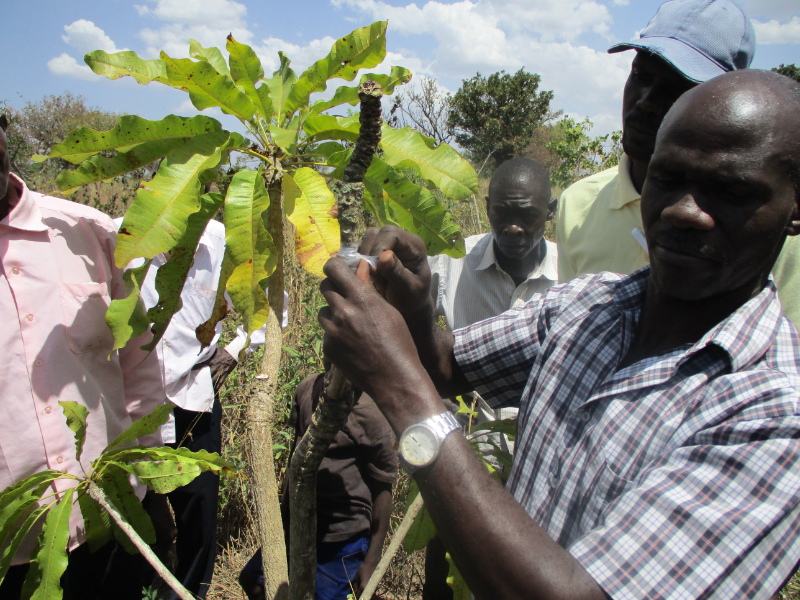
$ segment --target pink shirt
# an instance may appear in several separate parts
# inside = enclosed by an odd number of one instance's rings
[[[111,299],[124,296],[122,273],[113,263],[116,229],[111,219],[93,208],[30,191],[21,180],[12,174],[10,184],[17,189],[20,199],[0,225],[0,308],[3,318],[0,343],[0,490],[38,471],[53,469],[80,475],[111,441],[132,423],[166,401],[156,352],[146,353],[139,348],[149,340],[148,332],[111,356],[112,336],[105,322],[105,313]],[[76,461],[74,434],[67,426],[59,401],[77,401],[89,409],[86,440],[80,464]],[[76,506],[71,519],[70,550],[83,542],[82,518]],[[13,564],[28,563],[33,539],[30,535]],[[157,433],[139,441],[146,445],[162,445]],[[74,484],[68,481],[58,481],[55,488],[60,492]]]

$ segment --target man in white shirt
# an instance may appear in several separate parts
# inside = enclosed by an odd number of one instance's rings
[[[469,237],[466,241],[466,256],[460,260],[439,254],[428,259],[432,276],[431,291],[436,315],[444,317],[449,328],[455,330],[498,315],[512,308],[522,306],[536,294],[542,293],[558,282],[558,257],[556,244],[544,239],[545,224],[552,216],[556,203],[551,195],[548,169],[533,159],[518,157],[504,163],[493,173],[486,199],[488,216],[492,232]],[[437,538],[428,546],[426,558],[426,580],[422,598],[440,600],[452,597],[452,591],[445,581],[448,570],[443,547]],[[517,418],[518,407],[491,408],[477,396],[478,423],[499,419]],[[513,452],[513,442],[498,434],[492,438],[502,449]]]
[[[194,451],[220,452],[222,409],[217,395],[226,379],[236,366],[241,351],[250,354],[265,342],[265,327],[252,333],[248,345],[246,332],[239,325],[236,338],[223,348],[217,347],[223,324],[217,323],[215,334],[209,345],[203,348],[196,336],[196,328],[211,318],[225,250],[225,229],[222,223],[211,219],[202,236],[181,294],[182,307],[173,317],[156,349],[163,373],[167,398],[175,407],[169,421],[162,427],[161,434],[165,444],[175,447],[182,446]],[[208,472],[168,495],[175,517],[177,532],[176,544],[177,556],[176,576],[190,592],[202,598],[206,595],[211,580],[216,554],[216,532],[219,479],[218,475]],[[154,258],[142,287],[141,296],[147,310],[156,305],[159,297],[155,287],[156,273],[169,259],[164,254]],[[284,294],[283,327],[288,323],[288,295]],[[120,226],[122,219],[116,219],[116,225]],[[229,308],[232,303],[226,292]]]

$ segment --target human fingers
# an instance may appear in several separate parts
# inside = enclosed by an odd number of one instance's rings
[[[363,284],[355,275],[347,264],[341,258],[333,257],[326,262],[322,269],[327,279],[322,282],[329,281],[335,287],[340,295],[347,298],[363,289]],[[320,288],[322,291],[322,283]]]
[[[376,227],[372,227],[367,229],[362,239],[358,248],[358,252],[363,255],[367,256],[371,255],[371,250],[375,240],[380,230]]]
[[[425,245],[421,238],[395,226],[388,225],[381,228],[375,237],[370,250],[370,254],[374,256],[380,256],[385,250],[391,250],[408,268],[412,268],[421,261],[426,261],[427,253]]]
[[[369,288],[375,289],[371,276],[371,269],[369,263],[362,259],[359,262],[356,272],[356,277]]]

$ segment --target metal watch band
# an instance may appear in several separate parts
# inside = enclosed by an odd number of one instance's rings
[[[421,423],[429,426],[436,434],[439,439],[440,443],[443,442],[446,436],[455,430],[462,427],[452,413],[448,412],[444,412],[427,419]]]

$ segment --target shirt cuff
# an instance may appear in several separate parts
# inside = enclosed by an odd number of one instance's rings
[[[247,337],[238,336],[231,342],[225,346],[224,350],[228,352],[232,357],[238,361],[238,358],[241,351],[245,346],[247,341]]]

